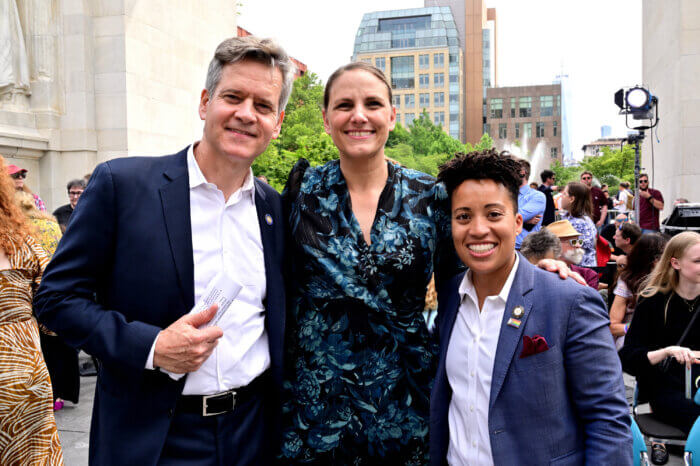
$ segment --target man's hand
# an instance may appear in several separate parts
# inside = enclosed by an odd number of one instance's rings
[[[639,189],[639,196],[643,198],[648,199],[652,196],[651,195],[648,191]]]
[[[213,305],[207,309],[198,313],[185,315],[159,333],[154,350],[153,365],[177,374],[192,372],[198,369],[211,354],[218,343],[218,339],[223,336],[223,331],[217,326],[207,327],[199,331],[198,327],[208,322],[215,316],[218,306]]]
[[[526,223],[533,226],[538,224],[541,220],[542,219],[542,215],[536,215],[529,220],[524,223]]]
[[[538,262],[538,267],[551,272],[557,272],[561,279],[572,278],[582,285],[587,286],[587,282],[577,273],[571,270],[565,262],[553,259],[543,259]]]

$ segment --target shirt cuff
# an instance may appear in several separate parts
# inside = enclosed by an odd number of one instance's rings
[[[145,369],[150,370],[154,370],[156,369],[153,364],[154,354],[156,343],[158,338],[160,334],[158,334],[155,339],[153,343],[147,358]]]

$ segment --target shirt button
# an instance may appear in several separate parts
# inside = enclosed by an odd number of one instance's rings
[[[471,371],[470,376],[473,377],[475,376],[475,372],[473,371]]]
[[[473,413],[474,409],[474,405],[471,405],[470,407],[470,411],[472,411]]]
[[[476,447],[476,441],[472,441],[472,446],[475,447]]]

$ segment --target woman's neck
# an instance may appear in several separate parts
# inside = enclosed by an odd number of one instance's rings
[[[476,291],[479,307],[479,311],[481,311],[486,298],[490,296],[495,296],[499,294],[503,288],[516,262],[516,254],[514,253],[511,260],[503,267],[495,271],[489,273],[483,274],[472,273],[472,282]]]
[[[675,291],[679,296],[687,300],[691,300],[696,298],[700,293],[700,284],[691,282],[679,275],[679,281]]]
[[[349,190],[354,191],[371,189],[377,187],[384,187],[388,176],[387,162],[383,156],[378,155],[369,159],[349,159],[341,156],[340,161],[340,168]]]

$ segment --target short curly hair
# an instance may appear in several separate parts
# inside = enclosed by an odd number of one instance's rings
[[[509,193],[516,213],[518,209],[518,197],[521,180],[520,175],[521,163],[506,151],[498,153],[495,148],[467,153],[457,153],[454,158],[439,167],[438,181],[444,184],[450,198],[457,187],[467,180],[491,180],[504,186]]]

